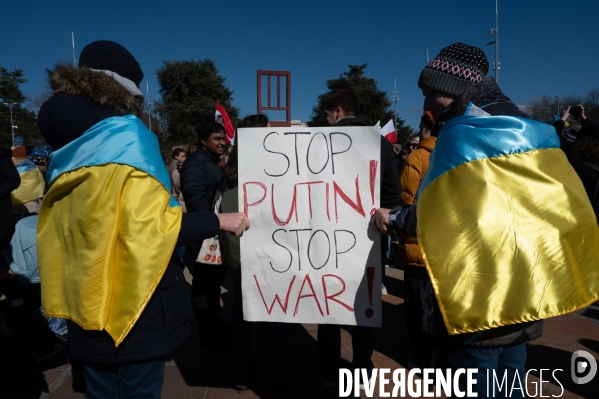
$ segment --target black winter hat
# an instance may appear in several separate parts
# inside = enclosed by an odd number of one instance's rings
[[[80,67],[85,66],[91,69],[108,70],[113,72],[134,82],[139,87],[144,75],[142,70],[138,62],[128,50],[119,44],[111,41],[104,40],[100,40],[91,43],[84,47],[80,54],[79,63]]]
[[[487,74],[489,67],[488,61],[483,51],[476,47],[461,43],[455,43],[442,49],[438,56],[431,60],[421,72],[418,83],[419,88],[426,87],[456,97],[466,92],[474,92],[476,84],[480,82]]]

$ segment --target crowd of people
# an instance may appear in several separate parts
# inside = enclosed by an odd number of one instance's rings
[[[238,206],[238,152],[244,141],[227,146],[224,127],[212,120],[198,124],[198,143],[174,148],[165,166],[156,138],[140,123],[142,68],[130,52],[115,42],[95,41],[82,50],[77,67],[60,64],[48,71],[53,94],[40,108],[37,125],[53,152],[44,179],[21,151],[0,149],[0,234],[1,238],[0,291],[11,305],[3,307],[12,335],[35,329],[29,336],[40,344],[31,349],[33,356],[41,356],[57,341],[69,349],[69,357],[81,376],[87,398],[160,398],[166,357],[190,335],[190,319],[195,316],[202,353],[233,357],[234,388],[242,394],[252,388],[265,397],[292,397],[286,391],[290,377],[281,367],[282,325],[274,322],[245,322],[241,290],[240,237],[252,224]],[[404,269],[405,323],[411,345],[410,368],[478,368],[476,391],[486,397],[486,370],[506,371],[510,382],[516,373],[525,374],[526,343],[541,336],[546,312],[531,312],[522,317],[500,312],[507,300],[498,294],[493,303],[500,311],[484,320],[462,320],[450,311],[477,307],[472,303],[489,301],[476,290],[468,299],[448,292],[437,258],[447,257],[442,266],[463,277],[461,272],[495,281],[489,269],[497,267],[477,252],[495,251],[499,241],[465,237],[470,225],[463,224],[455,204],[466,201],[474,218],[484,219],[488,213],[487,197],[503,193],[483,191],[496,181],[497,165],[482,179],[490,184],[464,182],[454,171],[479,161],[525,154],[559,147],[568,158],[555,157],[560,168],[576,171],[580,182],[564,188],[578,203],[556,202],[564,208],[550,214],[550,223],[559,224],[555,215],[579,212],[568,232],[587,231],[588,242],[598,237],[596,219],[580,217],[599,209],[599,127],[585,116],[583,106],[570,105],[552,127],[531,121],[487,75],[489,64],[481,49],[457,42],[443,49],[422,71],[418,83],[425,99],[418,133],[409,137],[407,143],[393,145],[381,135],[380,150],[380,205],[371,222],[384,236],[382,261]],[[325,324],[317,326],[318,375],[323,387],[334,388],[339,374],[341,346],[340,325]],[[321,105],[328,126],[367,126],[359,117],[360,99],[348,89],[327,93]],[[587,306],[599,296],[597,272],[588,272],[599,260],[585,258],[590,267],[579,266],[576,251],[571,252],[572,262],[563,261],[565,281],[574,274],[584,276],[586,287],[578,286],[578,302],[551,302],[559,311]],[[352,327],[353,368],[373,371],[374,327]],[[232,277],[234,298],[231,326],[224,321],[221,306],[221,286],[228,273]],[[477,146],[479,142],[462,132],[480,129],[515,139]],[[553,182],[560,181],[540,162],[514,173]],[[223,259],[205,257],[204,242],[219,236]],[[244,117],[238,128],[270,127],[265,114]],[[546,267],[542,263],[521,265],[515,255],[508,272],[518,274],[517,268]],[[444,190],[444,174],[453,176],[447,187],[467,191],[468,199]],[[459,240],[473,244],[457,256],[452,252]],[[186,266],[192,275],[191,288],[183,275]],[[519,217],[497,211],[496,218]],[[463,138],[455,141],[458,127]],[[524,253],[524,244],[515,244]]]

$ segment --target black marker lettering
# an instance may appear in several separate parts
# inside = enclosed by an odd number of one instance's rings
[[[356,244],[356,239],[355,235],[351,231],[345,230],[335,230],[334,233],[335,248],[336,258],[336,268],[338,268],[338,256],[339,254],[343,254],[349,252]],[[354,242],[351,246],[351,247],[344,251],[340,252],[338,250],[337,233],[339,232],[343,232],[351,234],[353,236]]]
[[[334,155],[341,154],[346,152],[351,148],[352,144],[352,140],[350,136],[344,133],[338,132],[333,132],[335,133],[330,133],[331,151],[332,172],[334,175],[335,173],[334,160]],[[334,152],[333,145],[333,135],[342,135],[348,138],[349,140],[349,145],[345,150],[338,152]]]
[[[315,270],[318,270],[322,268],[328,263],[330,256],[330,240],[328,235],[325,231],[321,230],[316,230],[312,235],[309,242],[307,252],[308,258],[311,265]],[[319,267],[315,267],[311,259],[310,253],[310,249],[311,243],[316,234],[318,233],[321,232],[326,236],[328,244],[327,249],[327,254],[328,252],[327,258],[323,264],[323,265]]]
[[[277,132],[271,132],[264,138],[263,143],[263,148],[268,152],[282,155],[286,159],[288,166],[287,164],[287,169],[281,174],[271,174],[269,173],[264,169],[265,174],[272,177],[278,177],[282,176],[286,174],[290,166],[290,162],[288,158],[285,154],[267,149],[265,144],[266,140],[270,135],[275,134],[279,135],[278,134]]]
[[[297,247],[298,255],[298,270],[302,271],[301,270],[301,256],[300,251],[299,236],[298,232],[301,231],[312,231],[312,229],[296,229],[294,230],[288,230],[291,232],[295,232],[296,234]]]
[[[286,270],[280,271],[276,270],[271,261],[270,264],[272,270],[278,273],[284,273],[289,270],[292,264],[293,258],[291,251],[288,249],[283,245],[277,242],[275,238],[275,234],[280,231],[282,231],[286,233],[286,230],[282,229],[278,229],[273,232],[272,237],[273,241],[279,246],[283,248],[289,252],[290,257],[290,261],[289,265]]]
[[[311,139],[307,150],[306,158],[306,162],[309,170],[314,174],[318,174],[322,172],[326,167],[328,163],[330,158],[328,146],[328,142],[325,135],[323,133],[319,132],[314,135]],[[310,150],[311,148],[312,142],[318,135],[322,135],[325,141],[327,159],[325,163],[321,169],[317,172],[314,172],[310,166],[309,157]]]
[[[312,133],[306,132],[287,132],[283,134],[286,135],[295,135],[295,153],[296,165],[297,175],[299,175],[299,165],[298,161],[297,142],[297,135],[301,134],[305,134],[309,135]]]

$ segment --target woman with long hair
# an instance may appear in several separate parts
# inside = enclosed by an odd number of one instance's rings
[[[184,149],[180,148],[175,148],[172,153],[168,163],[167,168],[170,177],[172,174],[177,168],[177,164],[182,165],[186,158],[187,154],[186,154]]]

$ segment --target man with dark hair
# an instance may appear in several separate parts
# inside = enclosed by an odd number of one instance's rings
[[[326,387],[334,387],[338,374],[341,342],[340,337],[340,326],[327,324],[318,326],[318,372],[322,385]],[[322,109],[326,114],[327,119],[331,126],[367,126],[365,122],[356,116],[359,106],[359,101],[353,93],[347,90],[341,90],[327,94],[322,102]],[[380,167],[381,172],[380,199],[381,207],[393,208],[398,205],[400,192],[398,172],[393,160],[394,156],[390,142],[381,135],[381,144]],[[371,360],[374,346],[374,331],[372,327],[360,326],[354,326],[352,336],[353,357],[352,368],[367,369],[370,373],[374,366]]]
[[[356,116],[359,109],[359,102],[356,96],[350,90],[340,90],[327,94],[322,102],[322,108],[326,115],[327,120],[331,126],[367,126],[365,122]],[[400,192],[400,188],[398,182],[399,176],[393,162],[393,153],[391,143],[381,135],[381,183],[380,200],[381,206],[387,204],[393,207],[397,205]]]
[[[328,122],[333,126],[332,119],[329,119],[329,114],[337,114],[338,117],[341,114],[355,116],[359,111],[359,101],[355,95],[350,90],[339,90],[327,94],[323,100],[321,106],[327,115]]]
[[[213,122],[204,124],[198,135],[200,146],[198,150],[188,156],[181,169],[180,184],[187,212],[213,211],[213,203],[215,192],[222,179],[222,171],[217,165],[225,150],[225,128],[221,125]],[[230,354],[229,339],[229,330],[222,318],[220,302],[220,288],[226,276],[227,268],[222,265],[204,264],[196,262],[193,269],[192,296],[194,314],[199,325],[198,336],[201,342],[202,350],[208,353],[224,355]],[[202,242],[189,247],[186,257],[196,259]]]

